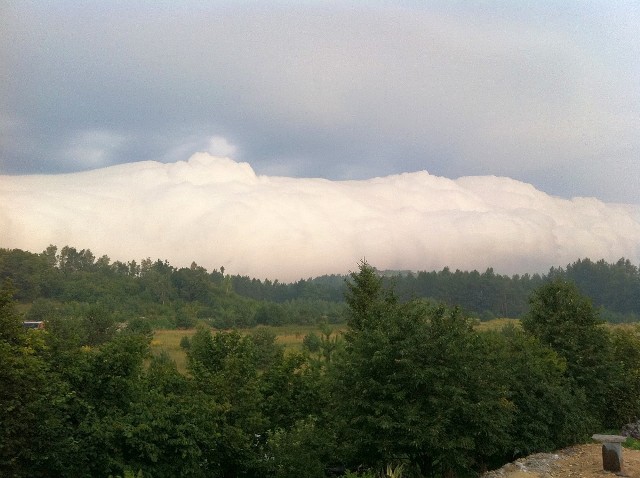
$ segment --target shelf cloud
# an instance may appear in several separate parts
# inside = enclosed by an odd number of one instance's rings
[[[185,161],[170,163],[143,161],[76,173],[56,175],[0,176],[0,231],[0,247],[19,248],[39,253],[50,244],[89,248],[97,255],[107,254],[112,260],[166,259],[175,266],[187,266],[194,261],[210,270],[222,266],[230,273],[288,281],[330,273],[345,273],[356,268],[362,257],[380,269],[431,270],[446,267],[465,270],[493,268],[503,274],[546,272],[550,266],[563,266],[581,257],[613,261],[623,257],[640,263],[640,206],[613,204],[590,198],[577,197],[569,200],[548,195],[529,184],[503,177],[485,176],[464,177],[452,180],[423,171],[362,180],[339,181],[257,175],[249,164],[198,152]],[[214,145],[217,149],[232,151],[233,147],[219,138]]]

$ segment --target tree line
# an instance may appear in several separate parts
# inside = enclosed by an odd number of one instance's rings
[[[112,316],[124,319],[132,316],[143,317],[154,327],[191,327],[199,320],[219,328],[265,325],[335,323],[346,320],[344,298],[347,276],[332,275],[303,279],[290,283],[226,274],[224,267],[210,271],[194,263],[189,267],[176,268],[165,260],[113,261],[107,256],[96,257],[89,249],[49,246],[44,252],[35,253],[14,249],[0,249],[0,278],[10,278],[17,287],[17,298],[20,302],[33,304],[30,319],[39,321],[44,311],[58,310],[63,315],[86,313],[86,309],[97,304]],[[422,298],[462,308],[466,315],[484,320],[500,317],[521,317],[529,311],[528,299],[533,291],[549,280],[562,279],[575,283],[581,292],[590,297],[604,319],[610,322],[634,322],[640,318],[640,269],[626,258],[610,264],[601,259],[596,262],[586,258],[563,267],[552,267],[547,274],[499,275],[490,268],[483,272],[452,270],[409,272],[379,271],[385,286],[394,288],[398,297],[405,301],[414,298]]]
[[[167,355],[150,356],[151,332],[134,319],[117,328],[100,326],[110,321],[104,309],[91,317],[50,315],[45,330],[24,329],[14,296],[20,295],[8,281],[0,291],[0,475],[19,477],[94,476],[189,477],[235,477],[322,478],[328,476],[374,478],[389,470],[406,478],[470,476],[533,452],[551,450],[586,440],[593,433],[617,428],[640,415],[640,328],[604,328],[598,311],[573,283],[555,277],[534,291],[520,329],[512,326],[498,331],[478,332],[460,309],[419,299],[401,300],[374,268],[363,262],[346,283],[346,331],[339,339],[327,331],[316,341],[307,336],[304,350],[285,352],[268,328],[247,336],[234,331],[214,333],[203,326],[185,343],[189,372],[182,375]]]
[[[190,267],[176,268],[166,261],[146,259],[126,262],[112,261],[106,256],[96,258],[90,250],[66,246],[59,250],[56,246],[50,246],[40,254],[14,249],[0,249],[0,278],[10,278],[17,289],[16,298],[20,303],[32,304],[28,313],[28,320],[41,320],[52,312],[62,316],[101,314],[123,322],[134,316],[143,320],[154,328],[190,328],[200,321],[217,328],[248,327],[259,325],[307,324],[344,322],[344,302],[329,298],[321,292],[322,286],[307,286],[307,280],[288,285],[267,281],[262,282],[225,274],[224,267],[210,272],[193,262]],[[269,298],[257,298],[246,292],[246,284],[259,282],[263,288],[274,291]]]

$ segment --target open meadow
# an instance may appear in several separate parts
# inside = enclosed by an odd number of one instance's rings
[[[163,350],[175,361],[178,369],[182,372],[186,372],[186,353],[180,346],[181,339],[186,336],[191,337],[197,329],[191,329],[160,329],[155,331],[151,344],[151,350],[153,354],[160,354]],[[286,350],[301,350],[304,337],[311,333],[321,334],[321,328],[317,325],[286,325],[282,326],[260,326],[252,328],[234,329],[243,334],[252,334],[259,330],[266,328],[275,334],[277,343],[282,344]],[[509,325],[520,327],[520,320],[509,318],[497,318],[492,320],[475,323],[474,328],[479,331],[499,330]],[[611,328],[633,329],[640,328],[638,324],[606,324]],[[336,324],[329,326],[333,334],[341,334],[346,328],[346,324]],[[211,329],[215,332],[224,330]]]
[[[186,336],[191,338],[197,330],[193,328],[191,329],[175,329],[171,330],[165,329],[155,330],[151,345],[151,350],[153,354],[158,354],[164,351],[175,361],[178,369],[182,372],[186,371],[186,353],[180,346],[181,339]],[[285,350],[301,350],[304,337],[313,332],[320,336],[321,332],[320,327],[316,325],[286,325],[284,326],[274,326],[266,327],[260,326],[252,328],[240,328],[235,330],[243,334],[252,334],[261,329],[267,329],[273,332],[276,336],[276,341],[285,347]],[[343,324],[329,326],[334,334],[339,334],[347,327]],[[225,330],[212,329],[213,332],[223,331]]]
[[[151,344],[151,353],[160,354],[163,350],[175,361],[178,369],[182,372],[186,371],[186,353],[180,346],[181,339],[186,336],[191,338],[197,329],[160,329],[155,331]],[[316,325],[286,325],[277,326],[246,328],[234,329],[243,334],[252,334],[259,330],[266,328],[275,334],[277,343],[282,344],[286,350],[301,350],[304,337],[312,332],[318,335],[322,333],[320,327]],[[517,319],[500,318],[478,323],[475,326],[476,330],[483,331],[500,329],[509,324],[519,326],[521,322]],[[330,325],[333,334],[341,334],[346,328],[345,324]],[[211,329],[215,332],[224,330]]]

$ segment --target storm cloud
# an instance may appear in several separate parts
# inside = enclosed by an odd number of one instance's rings
[[[424,170],[449,178],[479,175],[507,176],[533,185],[538,189],[559,197],[592,196],[602,200],[639,204],[640,150],[640,8],[635,2],[433,2],[421,6],[416,2],[276,2],[267,8],[256,2],[36,2],[8,0],[0,8],[0,62],[4,65],[0,85],[0,172],[4,174],[68,173],[145,160],[173,163],[197,151],[210,151],[250,163],[258,174],[339,180],[360,179]]]
[[[434,270],[447,266],[465,270],[492,268],[501,273],[546,272],[550,266],[565,265],[581,257],[614,261],[623,256],[640,263],[640,207],[608,203],[592,198],[565,199],[548,195],[525,183],[503,177],[488,176],[466,177],[452,180],[423,171],[361,180],[334,181],[325,179],[258,175],[249,164],[198,152],[187,161],[168,163],[145,161],[82,172],[57,175],[0,176],[0,203],[9,207],[0,208],[0,245],[40,252],[50,244],[89,248],[96,254],[108,254],[112,260],[167,259],[175,266],[187,266],[194,261],[210,270],[222,266],[230,273],[288,281],[330,273],[345,273],[356,268],[362,257],[380,269]],[[229,148],[229,144],[216,140],[219,148]]]

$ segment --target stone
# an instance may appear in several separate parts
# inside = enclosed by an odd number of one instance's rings
[[[632,437],[636,439],[640,439],[640,420],[638,420],[638,421],[626,424],[622,429],[622,431],[621,435],[627,436],[628,437]]]
[[[621,443],[626,440],[626,436],[612,435],[604,435],[596,434],[592,436],[592,438],[602,443],[603,470],[617,473],[621,472],[623,467],[622,450]]]
[[[603,470],[616,473],[622,471],[622,456],[621,447],[619,443],[606,443],[602,445]]]

